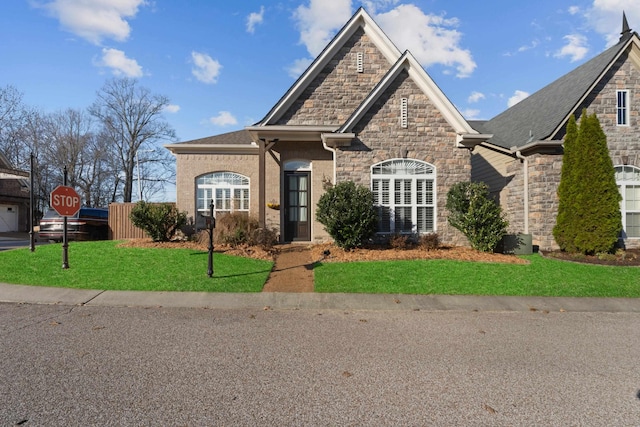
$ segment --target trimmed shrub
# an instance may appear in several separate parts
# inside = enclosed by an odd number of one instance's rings
[[[367,188],[349,181],[345,181],[327,189],[318,202],[316,216],[318,221],[325,226],[325,229],[334,240],[336,244],[346,250],[352,249],[361,245],[363,241],[374,234],[377,221],[377,216],[373,204],[373,193]]]
[[[134,226],[142,229],[151,237],[153,241],[170,241],[174,236],[177,230],[185,226],[187,222],[187,217],[185,212],[179,212],[174,203],[148,203],[140,200],[132,209],[130,215],[130,219]]]
[[[214,231],[214,242],[220,244],[227,244],[233,247],[242,245],[259,246],[265,249],[271,248],[278,240],[278,235],[276,231],[263,228],[259,228],[259,222],[256,218],[250,217],[245,213],[239,212],[220,214],[216,219],[216,227]],[[207,240],[209,235],[206,235]]]
[[[467,237],[473,249],[491,253],[506,233],[508,222],[504,219],[501,207],[489,197],[488,186],[484,183],[461,182],[452,186],[447,195],[446,207],[449,211],[448,223],[460,231]]]
[[[575,118],[571,117],[567,127],[561,179],[558,190],[559,203],[558,214],[553,232],[555,240],[563,251],[578,252],[588,255],[613,252],[622,227],[619,205],[621,198],[615,179],[615,172],[608,150],[606,137],[595,114],[589,115],[583,110],[578,129],[576,131]]]

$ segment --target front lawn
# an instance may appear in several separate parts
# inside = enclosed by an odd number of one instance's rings
[[[62,269],[62,244],[39,245],[32,254],[28,248],[0,252],[0,282],[43,286],[111,290],[176,291],[227,292],[260,292],[272,267],[272,262],[245,258],[218,253],[214,253],[214,275],[211,279],[207,275],[208,252],[188,249],[169,249],[118,247],[119,241],[100,241],[96,242],[69,242],[69,269]]]
[[[578,264],[544,258],[537,254],[523,257],[531,264],[506,264],[440,260],[386,261],[317,264],[314,270],[316,292],[343,293],[436,294],[481,295],[554,296],[589,297],[640,297],[640,267],[614,267]]]

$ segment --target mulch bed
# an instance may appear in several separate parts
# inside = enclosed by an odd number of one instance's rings
[[[620,251],[615,254],[587,255],[579,254],[575,254],[559,251],[546,251],[542,253],[543,256],[560,260],[588,264],[618,266],[640,266],[640,249],[628,249],[624,251]]]

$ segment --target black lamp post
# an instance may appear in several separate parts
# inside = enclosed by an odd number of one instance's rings
[[[212,277],[214,273],[213,260],[213,252],[214,248],[213,241],[213,235],[215,227],[214,204],[214,200],[211,200],[210,207],[210,214],[207,218],[207,230],[209,234],[208,259],[208,277]]]
[[[35,251],[34,223],[34,156],[33,151],[30,155],[30,206],[29,225],[30,247],[30,251],[33,252]]]

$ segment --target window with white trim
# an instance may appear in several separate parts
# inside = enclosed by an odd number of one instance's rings
[[[393,159],[376,164],[371,167],[371,186],[374,197],[374,202],[378,215],[378,225],[377,232],[382,233],[427,233],[436,231],[436,204],[435,167],[428,163],[412,159]]]
[[[628,238],[640,238],[640,168],[633,166],[615,166],[615,176],[618,187],[622,196],[622,200],[620,204],[620,208],[622,216],[623,230],[623,237]]]
[[[617,125],[621,126],[625,126],[629,125],[629,119],[628,96],[628,90],[619,90],[616,92],[617,98]]]
[[[213,200],[216,214],[240,211],[249,212],[249,178],[245,176],[232,172],[216,172],[198,177],[196,181],[197,192],[196,209],[198,213],[207,215],[209,212],[211,200]]]

